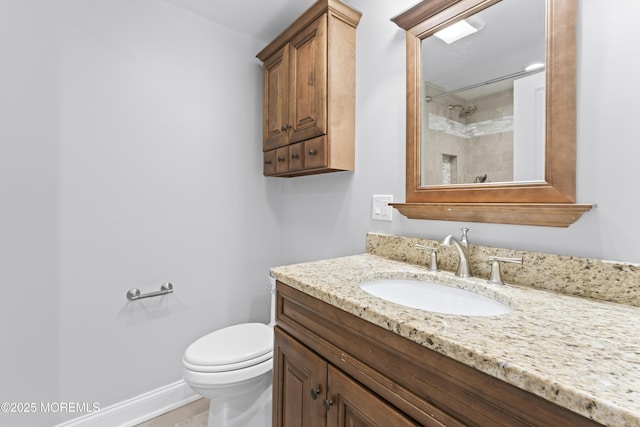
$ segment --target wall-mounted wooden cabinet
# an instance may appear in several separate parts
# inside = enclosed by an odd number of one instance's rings
[[[287,177],[354,169],[355,151],[355,33],[361,14],[336,0],[319,0],[286,30],[256,56],[264,63],[263,131],[264,175]]]

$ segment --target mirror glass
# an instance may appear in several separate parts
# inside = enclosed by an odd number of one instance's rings
[[[502,0],[472,15],[459,20],[421,41],[421,84],[420,186],[430,186],[481,183],[537,182],[545,180],[545,120],[546,0]],[[453,41],[447,33],[460,26],[472,33]]]

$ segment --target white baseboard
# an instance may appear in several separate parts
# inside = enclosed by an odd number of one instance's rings
[[[192,402],[200,398],[183,380],[179,381],[99,410],[99,411],[82,416],[57,425],[54,427],[130,427]]]

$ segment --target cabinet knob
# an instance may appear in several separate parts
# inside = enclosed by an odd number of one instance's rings
[[[311,389],[311,398],[316,401],[321,392],[321,389],[319,385],[317,388],[313,389]]]
[[[277,159],[278,162],[283,162],[285,161],[285,157],[283,156],[279,156]]]
[[[331,405],[334,403],[332,399],[326,399],[324,400],[323,401],[323,405],[325,412],[328,412],[330,409]]]
[[[299,157],[299,155],[295,153],[293,154],[291,154],[291,159],[298,159]]]
[[[265,160],[264,163],[268,165],[273,163],[272,162],[271,160],[270,160]]]
[[[288,131],[292,128],[290,124],[286,124],[288,125],[283,125],[280,129],[280,131],[284,133],[284,132]]]
[[[311,149],[309,151],[308,149],[308,153],[309,155],[313,155],[317,154],[317,150]]]

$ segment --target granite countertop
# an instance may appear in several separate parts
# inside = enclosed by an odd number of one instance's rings
[[[462,279],[449,272],[433,273],[420,266],[396,261],[370,254],[346,257],[273,268],[272,273],[276,279],[294,288],[431,349],[608,426],[640,426],[640,308],[570,296],[551,291],[512,285],[491,285],[478,278]],[[435,313],[401,306],[370,295],[358,287],[359,283],[377,278],[434,279],[438,282],[471,290],[491,297],[511,307],[510,313],[497,316],[473,317]]]

